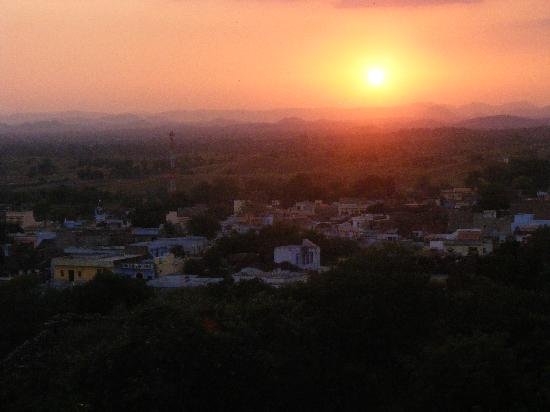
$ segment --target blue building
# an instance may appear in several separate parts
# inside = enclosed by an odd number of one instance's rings
[[[141,279],[150,280],[156,278],[156,274],[155,265],[153,259],[148,258],[135,262],[125,262],[115,265],[114,273],[120,276],[128,278]]]
[[[155,258],[167,255],[173,248],[178,246],[182,248],[186,254],[194,256],[198,255],[203,252],[208,248],[208,242],[207,238],[200,236],[186,236],[188,237],[166,238],[160,238],[152,241],[144,242],[138,242],[130,245],[136,247],[146,247],[150,255]]]

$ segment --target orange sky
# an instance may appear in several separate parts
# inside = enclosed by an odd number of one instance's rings
[[[456,104],[478,101],[501,103],[517,100],[527,100],[540,104],[550,104],[550,8],[547,0],[483,0],[470,2],[454,0],[0,0],[0,112],[74,110],[114,111],[156,111],[180,109],[374,106],[425,101]],[[387,72],[387,85],[376,90],[364,84],[364,69],[371,66],[382,66]]]

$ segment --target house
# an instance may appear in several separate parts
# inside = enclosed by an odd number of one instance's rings
[[[11,254],[12,244],[8,243],[3,243],[5,244],[0,244],[0,257],[7,257],[11,256]]]
[[[493,252],[493,244],[492,240],[484,239],[483,232],[481,229],[460,229],[451,234],[435,235],[429,242],[429,249],[436,251],[463,256],[475,255],[482,256],[489,254]]]
[[[101,200],[100,199],[97,206],[94,210],[94,219],[97,225],[98,224],[104,223],[107,217],[105,210],[103,208]]]
[[[56,239],[57,235],[55,232],[43,231],[36,232],[17,233],[13,235],[13,242],[17,244],[30,244],[33,248],[37,248],[41,245],[43,241]]]
[[[233,211],[234,215],[239,215],[243,213],[248,205],[250,204],[250,202],[246,200],[234,200],[233,203]]]
[[[110,229],[120,229],[127,228],[131,225],[126,216],[117,216],[107,213],[103,207],[101,201],[99,201],[97,206],[94,210],[94,219],[97,227],[104,227]]]
[[[247,232],[252,231],[258,232],[262,227],[247,222],[245,218],[241,216],[231,215],[225,220],[220,223],[221,228],[220,235],[223,236],[227,236],[234,232],[241,234],[249,233]]]
[[[164,276],[182,273],[184,268],[184,259],[176,256],[172,253],[168,253],[160,257],[155,257],[154,261],[156,272],[158,276]]]
[[[309,201],[303,201],[299,202],[296,202],[294,206],[289,209],[289,214],[290,212],[291,217],[309,217],[315,215],[316,211],[316,203]]]
[[[70,246],[63,249],[63,252],[65,255],[85,257],[86,256],[114,256],[121,255],[125,253],[125,246],[109,246],[87,247],[80,247]]]
[[[423,242],[424,240],[425,232],[422,230],[412,230],[411,233],[412,240],[416,242]]]
[[[258,232],[264,227],[273,225],[274,221],[274,217],[273,214],[262,213],[257,215],[252,214],[238,215],[232,215],[220,223],[221,228],[220,235],[223,236],[227,236],[234,232],[241,234],[247,233],[250,231]]]
[[[188,224],[192,217],[184,213],[183,209],[179,209],[176,211],[170,211],[166,214],[165,221],[184,230],[186,229]]]
[[[352,217],[351,220],[353,228],[361,230],[374,228],[375,224],[379,224],[385,222],[390,222],[390,216],[385,214],[374,214],[368,213],[370,214],[364,214],[357,216]]]
[[[67,229],[73,230],[82,228],[84,226],[85,222],[81,220],[69,220],[65,218],[64,222],[63,223],[63,227]]]
[[[401,238],[399,234],[398,229],[391,229],[378,233],[377,236],[377,241],[386,242],[395,242],[400,240]]]
[[[338,237],[352,239],[357,239],[361,236],[362,232],[361,228],[353,224],[352,222],[347,221],[336,225],[336,229]]]
[[[349,199],[345,198],[337,202],[338,214],[340,216],[356,216],[364,214],[368,212],[368,208],[377,202],[368,201],[359,199]]]
[[[516,229],[513,234],[513,239],[518,242],[522,243],[527,241],[528,239],[532,237],[534,233],[539,229],[536,227],[530,226],[532,227],[521,227]]]
[[[178,246],[182,247],[185,253],[189,255],[197,255],[205,251],[208,246],[208,241],[206,237],[198,236],[186,236],[188,237],[161,238],[151,241],[139,242],[129,245],[134,248],[138,247],[146,248],[148,253],[153,257],[161,257],[170,253],[173,248]]]
[[[157,227],[149,228],[133,227],[131,233],[132,235],[136,241],[151,241],[157,239],[160,235],[160,229]]]
[[[5,216],[5,222],[8,224],[13,224],[18,225],[25,230],[38,227],[41,224],[35,220],[34,213],[31,209],[27,211],[6,211]]]
[[[278,264],[284,263],[288,263],[305,270],[319,270],[321,266],[320,263],[320,247],[307,239],[304,239],[301,245],[293,245],[279,246],[274,249],[274,262]]]
[[[481,213],[475,213],[473,216],[473,227],[480,228],[483,230],[484,236],[492,238],[500,242],[504,241],[512,235],[511,224],[513,220],[511,215],[494,210],[486,210]]]
[[[514,232],[518,229],[537,228],[546,227],[550,227],[550,220],[546,220],[536,219],[534,214],[529,214],[524,213],[520,214],[516,214],[511,225],[511,231]]]
[[[277,288],[289,283],[302,282],[306,282],[308,279],[308,275],[303,272],[299,272],[277,269],[269,272],[265,272],[259,269],[247,267],[232,275],[235,282],[238,282],[256,279],[260,280],[265,283]]]
[[[148,280],[156,278],[156,272],[154,259],[146,258],[145,259],[133,261],[119,261],[115,262],[114,268],[113,272],[118,275],[128,278],[140,279],[144,279]]]
[[[475,192],[472,188],[463,187],[461,188],[454,188],[441,191],[441,203],[443,207],[458,209],[467,208],[472,206],[476,204],[477,200],[477,196]]]
[[[143,259],[142,255],[136,254],[132,255],[114,255],[69,256],[53,258],[51,262],[51,271],[54,282],[74,282],[78,283],[90,281],[98,274],[110,271],[114,272],[115,266],[122,263],[136,262]]]
[[[191,288],[196,287],[206,286],[212,284],[223,282],[224,278],[222,277],[201,277],[194,275],[171,275],[154,279],[147,282],[148,286],[160,289],[169,289],[191,287]]]

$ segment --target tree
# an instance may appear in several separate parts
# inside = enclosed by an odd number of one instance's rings
[[[165,221],[166,211],[156,205],[152,204],[147,204],[149,205],[140,206],[131,212],[129,218],[133,225],[139,227],[158,227]]]
[[[93,280],[70,290],[68,299],[71,311],[78,313],[96,313],[107,314],[111,312],[115,307],[120,306],[130,308],[144,302],[152,296],[152,289],[146,286],[145,281],[140,279],[128,279],[115,275],[111,272],[103,272],[95,276]]]
[[[207,213],[193,216],[189,222],[187,227],[192,235],[205,236],[210,239],[214,237],[220,229],[220,225],[217,219]]]
[[[479,205],[480,210],[497,210],[508,209],[510,206],[511,195],[508,188],[505,186],[497,184],[489,184],[481,189],[479,192],[480,196]]]
[[[395,192],[395,182],[393,178],[389,177],[382,177],[375,175],[368,175],[354,182],[351,188],[351,194],[354,196],[367,197],[372,199],[383,198],[393,195]]]
[[[186,255],[185,251],[181,245],[176,245],[169,251],[175,256],[181,258],[185,258],[186,256]]]

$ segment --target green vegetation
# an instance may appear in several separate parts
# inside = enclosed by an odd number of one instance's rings
[[[200,236],[205,236],[210,239],[212,239],[220,229],[220,225],[217,218],[209,213],[205,213],[192,217],[188,224],[188,228],[189,232],[193,235]]]
[[[415,254],[410,250],[393,247],[355,253],[329,273],[314,276],[309,283],[274,289],[254,281],[151,295],[142,282],[103,276],[84,286],[60,291],[44,289],[34,278],[24,277],[0,285],[0,327],[5,333],[1,334],[0,403],[5,411],[98,410],[166,411],[171,410],[357,410],[358,405],[364,410],[547,410],[550,406],[549,374],[550,322],[548,311],[550,304],[550,230],[540,231],[527,245],[510,243],[493,256],[459,262]],[[239,251],[254,241],[244,236],[220,247]],[[447,286],[432,282],[431,275],[449,273]],[[281,228],[271,237],[282,236]]]
[[[550,160],[528,157],[530,158],[517,158],[511,159],[508,163],[490,164],[480,170],[472,171],[467,177],[465,181],[469,186],[477,188],[480,194],[480,200],[479,209],[484,210],[505,209],[509,208],[511,202],[519,197],[519,195],[535,197],[538,191],[547,191],[550,187]]]

